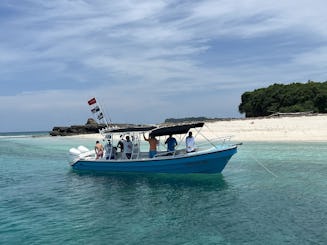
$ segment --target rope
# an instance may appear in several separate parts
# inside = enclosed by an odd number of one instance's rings
[[[252,156],[251,157],[252,159],[256,161],[259,165],[263,167],[265,170],[276,178],[279,177],[275,174],[260,162]]]

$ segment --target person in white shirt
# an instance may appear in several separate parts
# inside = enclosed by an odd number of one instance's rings
[[[194,152],[195,150],[195,141],[193,135],[192,137],[192,132],[189,132],[189,134],[186,138],[186,152]]]
[[[129,136],[126,136],[126,140],[122,143],[124,143],[124,153],[127,159],[130,159],[131,158],[133,145],[131,141]]]

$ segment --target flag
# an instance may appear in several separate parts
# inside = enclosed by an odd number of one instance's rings
[[[103,119],[103,114],[101,112],[97,117],[98,121],[99,120]]]
[[[92,113],[95,113],[100,111],[100,110],[99,106],[97,106],[92,109],[91,110]]]
[[[88,103],[90,105],[95,104],[96,103],[96,99],[94,98],[93,98],[89,100]]]

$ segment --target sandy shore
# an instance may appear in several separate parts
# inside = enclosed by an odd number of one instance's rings
[[[210,122],[206,124],[209,127],[204,127],[201,132],[206,137],[217,136],[215,137],[224,136],[233,136],[231,140],[240,142],[247,141],[303,141],[301,142],[309,141],[323,141],[327,142],[327,115],[317,115],[313,116],[284,117],[270,118],[244,119],[236,119],[228,121],[220,121]],[[97,139],[101,139],[100,134],[90,134],[86,135],[70,136],[71,137]]]
[[[273,118],[249,119],[214,122],[207,125],[217,134],[222,135],[233,135],[233,140],[242,141],[327,141],[327,115],[319,115],[315,116],[287,117]]]

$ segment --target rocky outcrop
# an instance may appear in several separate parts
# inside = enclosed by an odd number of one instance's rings
[[[48,133],[52,136],[68,136],[84,134],[90,134],[99,133],[99,130],[106,127],[106,124],[98,124],[94,119],[90,118],[89,118],[86,123],[85,125],[73,125],[68,127],[66,126],[56,126]],[[131,127],[140,126],[144,126],[144,125],[124,124],[110,124],[110,126],[118,127],[120,128]]]
[[[57,126],[53,128],[51,132],[48,133],[52,136],[67,136],[83,134],[89,134],[98,133],[100,128],[101,129],[103,128],[107,125],[103,124],[98,124],[94,119],[90,118],[86,121],[88,122],[84,125],[73,125],[69,127],[65,126]]]

